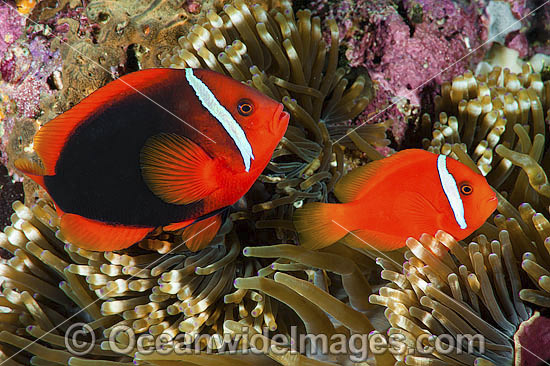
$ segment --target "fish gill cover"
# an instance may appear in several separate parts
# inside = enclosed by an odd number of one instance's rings
[[[534,347],[548,333],[544,316],[550,306],[550,189],[546,173],[549,164],[547,120],[550,103],[550,83],[544,62],[548,44],[540,30],[549,13],[545,6],[533,15],[534,6],[521,1],[492,2],[378,1],[245,1],[43,1],[2,2],[0,6],[1,136],[2,160],[14,175],[13,161],[22,156],[33,158],[32,135],[42,125],[118,75],[149,67],[202,67],[225,73],[282,102],[291,114],[291,123],[273,158],[250,192],[235,206],[210,246],[196,253],[189,252],[177,233],[158,232],[135,246],[119,252],[89,252],[63,241],[56,212],[46,194],[25,179],[25,205],[15,201],[9,224],[0,235],[0,246],[7,252],[0,266],[2,285],[0,323],[0,363],[8,365],[200,365],[219,364],[348,365],[361,363],[348,352],[327,354],[306,348],[294,354],[292,343],[275,335],[367,335],[374,331],[403,335],[405,344],[413,349],[418,339],[429,349],[438,337],[480,333],[487,341],[485,350],[475,346],[471,354],[454,348],[450,353],[373,354],[365,361],[372,365],[530,365],[549,358],[548,347]],[[445,232],[408,239],[405,248],[392,252],[378,253],[337,244],[315,252],[299,246],[292,221],[293,212],[308,202],[334,202],[333,187],[347,171],[406,147],[419,147],[455,158],[484,175],[499,194],[498,212],[466,241],[457,242]],[[115,333],[123,325],[139,335],[198,338],[198,350],[179,355],[162,349],[142,353],[126,332]],[[201,339],[200,335],[237,335],[260,334],[252,344],[241,340],[235,352],[225,352],[219,338]],[[82,340],[83,354],[66,343],[66,334],[76,328],[90,330]],[[514,28],[496,44],[488,37]],[[509,21],[508,27],[495,23],[496,16]],[[251,348],[264,349],[259,355],[245,352]],[[522,18],[520,30],[512,24]],[[154,337],[144,344],[152,349]],[[127,348],[123,355],[112,348]]]

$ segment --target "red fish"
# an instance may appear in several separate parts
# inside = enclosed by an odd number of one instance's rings
[[[222,211],[245,194],[269,162],[274,150],[287,128],[289,117],[282,105],[248,86],[223,75],[207,70],[148,69],[126,75],[97,90],[74,107],[43,126],[35,136],[34,147],[44,166],[18,159],[15,166],[47,190],[52,198],[61,217],[60,230],[67,240],[85,249],[103,251],[123,249],[139,241],[156,228],[161,227],[168,231],[184,228],[183,238],[190,249],[196,250],[210,241],[220,228]]]
[[[443,230],[454,236],[458,240],[464,239],[483,224],[496,208],[498,202],[495,194],[483,176],[474,172],[467,166],[454,159],[417,149],[410,149],[401,151],[389,157],[355,169],[341,179],[333,191],[342,204],[311,203],[296,211],[294,218],[295,226],[299,234],[300,244],[311,249],[319,249],[330,245],[342,239],[349,245],[364,248],[372,247],[381,251],[393,250],[404,246],[408,237],[419,237],[424,233],[434,235],[439,230]]]

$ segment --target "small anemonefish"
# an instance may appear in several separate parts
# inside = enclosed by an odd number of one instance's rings
[[[44,167],[26,160],[17,160],[15,166],[47,190],[52,198],[60,215],[60,230],[67,240],[87,250],[108,251],[126,248],[142,239],[159,226],[170,232],[185,227],[182,236],[190,250],[198,250],[215,236],[221,224],[221,213],[246,193],[268,163],[289,122],[289,114],[283,111],[283,105],[242,83],[212,71],[192,69],[147,69],[125,75],[94,92],[71,109],[44,125],[34,137],[34,147]]]
[[[410,149],[401,151],[387,158],[367,164],[352,171],[341,179],[334,188],[334,194],[343,204],[310,203],[297,210],[294,216],[294,223],[299,235],[300,244],[311,249],[319,249],[330,245],[342,239],[348,245],[365,248],[367,243],[377,250],[388,251],[403,247],[408,237],[419,237],[424,233],[434,235],[439,230],[443,230],[454,236],[458,240],[464,239],[483,224],[497,207],[497,198],[485,178],[457,160],[418,149]]]

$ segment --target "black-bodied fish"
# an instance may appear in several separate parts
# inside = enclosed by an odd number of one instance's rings
[[[274,150],[287,128],[289,117],[282,105],[248,86],[228,77],[208,70],[188,69],[147,69],[126,75],[97,90],[71,109],[44,125],[35,136],[34,147],[44,167],[25,160],[17,160],[16,167],[46,189],[54,201],[61,218],[60,229],[66,239],[85,249],[100,251],[118,250],[136,243],[157,227],[172,230],[186,228],[183,234],[190,249],[197,250],[215,235],[221,224],[220,212],[226,207],[234,203],[245,194],[269,162]]]

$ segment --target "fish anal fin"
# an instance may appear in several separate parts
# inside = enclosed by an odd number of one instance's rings
[[[73,107],[45,124],[39,129],[34,138],[34,148],[44,165],[46,175],[55,175],[55,166],[66,142],[78,126],[93,114],[131,94],[142,93],[144,89],[156,83],[160,83],[164,79],[170,79],[174,73],[174,70],[166,69],[148,69],[135,73],[131,73],[109,83],[103,87],[95,91]]]
[[[185,244],[190,250],[194,252],[204,248],[211,242],[221,227],[222,221],[221,215],[215,215],[192,224],[186,227],[182,233],[181,236]]]
[[[84,249],[92,251],[111,251],[123,249],[128,247],[143,239],[146,235],[155,228],[134,227],[119,225],[108,224],[95,220],[85,218],[76,214],[64,213],[61,218],[60,230],[65,239],[69,242]]]
[[[383,159],[374,161],[353,170],[339,180],[334,188],[334,193],[340,202],[347,203],[361,198],[363,194],[367,194],[366,186],[376,178],[381,179],[397,169],[404,163],[409,163],[416,160],[422,156],[430,156],[431,153],[418,149],[403,150]]]
[[[405,246],[405,240],[397,236],[365,230],[355,230],[346,235],[342,241],[348,246],[377,251],[391,251]]]
[[[188,204],[202,199],[219,188],[217,163],[197,144],[185,137],[175,134],[167,134],[163,133],[149,137],[141,151],[141,167],[144,180],[153,193],[169,204]]]
[[[329,204],[317,202],[313,202],[305,205],[301,208],[296,210],[293,218],[294,224],[299,236],[299,243],[305,248],[314,250],[323,248],[333,244],[346,235],[348,231],[338,223],[346,221],[340,219],[343,205],[337,204]]]
[[[45,188],[44,179],[44,175],[46,175],[45,169],[36,163],[31,161],[27,159],[17,159],[14,163],[15,168],[22,172],[31,179],[38,184],[44,188]]]

